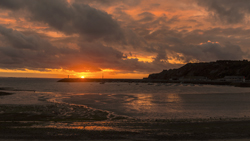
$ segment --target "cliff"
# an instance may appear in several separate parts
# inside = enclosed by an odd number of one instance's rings
[[[163,70],[162,72],[149,75],[148,79],[178,79],[186,77],[198,76],[202,76],[212,80],[223,78],[226,76],[245,76],[246,79],[250,79],[250,62],[246,60],[241,61],[223,60],[219,60],[215,62],[190,63],[189,63],[185,65],[178,69]]]

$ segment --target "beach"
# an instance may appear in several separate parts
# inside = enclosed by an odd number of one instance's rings
[[[85,116],[89,113],[86,112],[80,116],[76,109],[71,115],[60,115],[60,110],[65,107],[62,105],[51,105],[49,104],[45,106],[37,105],[29,105],[15,106],[11,105],[5,106],[1,105],[1,111],[5,109],[4,114],[2,111],[0,122],[1,127],[0,138],[3,140],[48,140],[217,140],[221,139],[225,140],[232,139],[239,139],[243,140],[249,137],[250,118],[234,119],[197,119],[189,120],[191,119],[181,120],[159,120],[154,121],[130,119],[122,119],[116,118],[109,120],[102,118],[103,113],[98,117]],[[70,108],[64,110],[66,111],[72,108],[77,109],[79,108],[81,112],[84,111],[83,107],[66,107]]]
[[[131,94],[123,92],[123,94],[114,94],[114,91],[118,92],[117,88],[110,93],[98,93],[99,96],[93,93],[90,94],[90,90],[85,89],[89,93],[75,93],[70,95],[59,93],[38,90],[5,87],[1,87],[0,106],[0,139],[3,140],[91,140],[118,140],[122,141],[141,140],[220,140],[246,140],[250,138],[250,134],[248,130],[250,126],[250,121],[247,106],[240,98],[235,101],[240,101],[246,109],[238,113],[233,110],[235,117],[227,112],[222,113],[225,116],[217,116],[217,113],[212,116],[206,116],[211,114],[206,111],[207,115],[194,114],[194,110],[189,110],[194,106],[187,104],[189,98],[193,99],[193,95],[199,98],[204,104],[208,103],[204,99],[221,97],[224,98],[224,94],[197,95],[184,94],[173,97],[175,101],[168,98],[167,105],[179,114],[173,114],[167,118],[162,118],[171,112],[155,111],[154,106],[160,109],[165,105],[154,105],[151,97],[151,103],[147,103],[148,96],[142,99],[138,99],[141,95],[139,93]],[[197,87],[171,86],[174,89],[208,89],[215,88],[217,93],[222,87],[209,86]],[[170,86],[152,86],[152,88],[157,88],[156,96],[163,96],[157,92],[164,91],[167,87],[170,92]],[[72,87],[76,85],[90,87],[104,86],[100,84],[68,84]],[[136,102],[143,106],[141,107],[136,106],[139,110],[135,112],[131,106],[131,102],[134,108]],[[130,87],[137,87],[137,85],[123,83],[125,84],[119,84],[126,88]],[[180,104],[187,108],[183,110],[191,112],[189,113],[181,112],[183,109],[174,104]],[[234,99],[235,93],[227,94],[231,99],[226,100],[230,102]],[[119,102],[111,103],[114,107],[110,107],[107,103],[113,99]],[[194,108],[200,112],[205,109],[212,110],[207,107]],[[243,89],[244,93],[238,95],[248,97],[247,93],[248,89]],[[112,87],[117,84],[104,84],[106,88]],[[123,111],[119,112],[111,109],[115,107]],[[120,102],[125,97],[131,101]],[[143,107],[147,107],[148,113],[144,111]],[[76,99],[85,104],[77,103]],[[246,103],[248,103],[248,99],[244,98]],[[199,104],[192,100],[191,103]],[[82,99],[88,99],[89,103]],[[143,115],[150,117],[146,119]],[[216,112],[221,112],[214,109],[212,109]],[[99,91],[104,91],[101,87]],[[100,105],[105,101],[105,105]],[[232,87],[230,91],[235,90]],[[224,101],[225,105],[229,104]],[[62,85],[56,83],[54,85]],[[123,103],[123,105],[116,103]],[[236,89],[237,91],[242,89]]]
[[[181,140],[194,141],[202,140],[211,141],[241,141],[250,140],[250,51],[249,47],[250,27],[249,23],[250,11],[250,0],[0,0],[0,141],[53,141],[57,140],[68,141],[152,141]]]

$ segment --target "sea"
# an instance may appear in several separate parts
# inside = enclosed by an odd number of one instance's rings
[[[34,104],[39,103],[39,99],[45,99],[50,102],[59,102],[86,106],[92,109],[103,110],[111,112],[118,115],[142,119],[177,119],[210,118],[242,118],[250,116],[250,88],[245,88],[230,86],[203,85],[168,83],[157,83],[150,85],[147,83],[135,83],[113,82],[102,84],[95,82],[56,82],[60,79],[30,78],[0,78],[0,88],[5,88],[13,91],[15,94],[8,100],[8,96],[0,98],[0,104]],[[34,102],[34,98],[38,100]]]

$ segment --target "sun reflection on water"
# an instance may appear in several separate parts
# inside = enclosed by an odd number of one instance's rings
[[[47,126],[44,128],[49,128],[64,129],[71,129],[86,130],[101,130],[99,131],[108,130],[116,130],[112,127],[104,126],[56,126],[50,125],[52,126]]]
[[[170,115],[166,113],[176,113],[183,112],[183,105],[182,103],[183,101],[179,94],[173,93],[169,93],[171,94],[139,94],[134,97],[133,98],[129,97],[125,99],[126,103],[126,106],[130,113],[131,111],[135,117],[136,116],[142,117],[141,115],[143,115],[143,117],[149,118],[168,118]]]
[[[166,96],[166,100],[165,98],[166,102],[172,103],[173,102],[178,103],[176,102],[181,102],[181,99],[179,95],[177,94],[172,94],[174,93],[170,94],[167,94]]]
[[[49,122],[51,123],[47,123],[47,125],[35,125],[31,127],[36,128],[46,128],[63,129],[70,129],[85,130],[89,130],[93,131],[94,130],[102,131],[113,130],[117,130],[115,131],[122,130],[116,127],[112,127],[111,125],[107,125],[110,123],[106,122],[74,122],[70,123],[54,122]]]
[[[153,103],[151,102],[152,96],[147,94],[138,94],[136,99],[135,99],[130,103],[129,104],[131,107],[131,109],[137,110],[139,111],[148,109],[148,110],[152,108]],[[127,101],[131,101],[131,98],[130,98],[128,99],[127,100]]]

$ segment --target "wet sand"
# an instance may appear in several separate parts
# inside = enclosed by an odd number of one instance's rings
[[[191,122],[193,123],[183,122],[143,122],[139,121],[133,122],[119,121],[119,123],[112,123],[113,128],[117,126],[128,131],[110,130],[88,130],[83,128],[79,129],[51,128],[42,128],[41,126],[49,124],[46,122],[39,123],[35,122],[28,123],[16,122],[1,122],[0,137],[2,139],[15,139],[32,140],[36,139],[43,140],[205,140],[238,139],[244,139],[249,138],[249,120],[247,121],[231,121],[227,122],[223,121],[209,122]],[[80,121],[86,124],[96,124],[93,120],[92,122]],[[34,128],[33,125],[40,125],[40,127]],[[66,123],[62,121],[58,122]],[[126,126],[124,125],[126,122]]]
[[[114,140],[126,141],[139,140],[144,141],[151,140],[221,140],[248,140],[250,137],[249,127],[250,127],[250,117],[234,118],[182,119],[158,119],[145,120],[116,115],[105,111],[92,109],[84,106],[62,103],[55,103],[46,101],[46,99],[42,99],[42,96],[30,98],[34,100],[16,103],[20,99],[13,99],[15,94],[11,95],[2,95],[0,98],[1,103],[0,106],[0,141],[5,140],[9,141],[18,140],[63,140],[67,141],[74,140],[100,140],[98,141],[107,140],[105,141]],[[29,92],[24,92],[22,96],[26,96],[29,100]]]
[[[96,115],[88,115],[88,109],[84,112],[84,107],[70,107],[60,114],[60,110],[69,106],[57,105],[37,106],[39,105],[28,106],[24,105],[16,107],[12,105],[1,105],[0,124],[0,139],[16,139],[31,140],[35,139],[44,140],[108,140],[203,140],[226,139],[245,139],[250,137],[249,129],[250,125],[250,119],[245,118],[239,119],[198,119],[166,120],[151,120],[129,119],[120,119],[123,117],[105,118],[108,116],[100,110],[99,117]],[[73,112],[69,111],[67,115],[63,115],[64,112],[73,108]],[[79,113],[81,111],[86,114]]]

